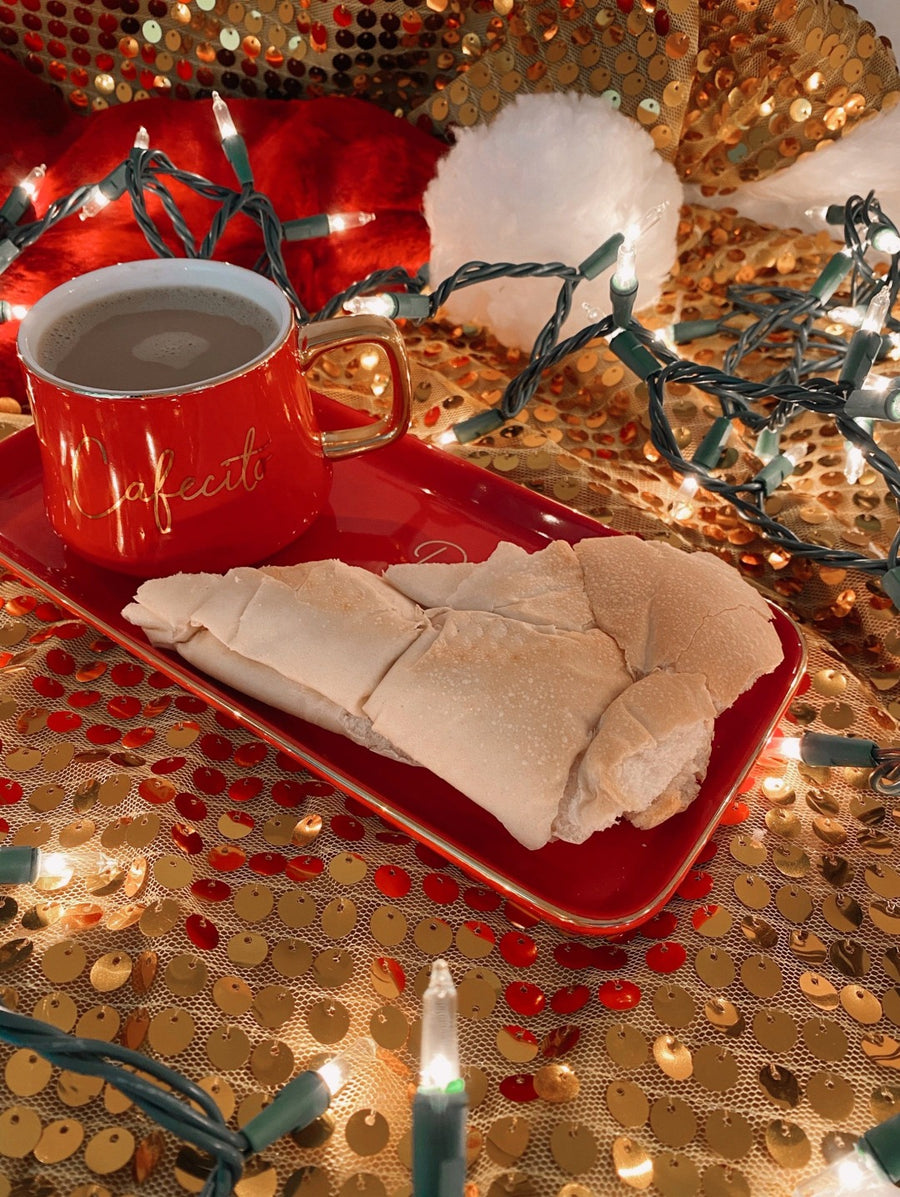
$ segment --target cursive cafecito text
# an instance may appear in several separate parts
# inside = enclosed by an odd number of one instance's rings
[[[93,436],[85,436],[74,449],[72,456],[72,498],[75,508],[88,519],[102,519],[108,517],[125,504],[133,502],[148,504],[152,511],[155,525],[160,533],[169,533],[172,527],[172,504],[174,500],[192,501],[216,496],[225,491],[254,491],[265,475],[267,456],[267,445],[256,445],[256,430],[252,426],[247,431],[242,450],[236,455],[222,459],[215,468],[201,478],[187,474],[176,484],[171,480],[176,464],[176,452],[170,448],[163,449],[155,461],[150,463],[152,474],[150,479],[114,480],[114,472],[108,469],[108,455],[102,440]],[[108,500],[106,504],[86,506],[85,481],[88,475],[94,476],[97,469],[96,457],[90,460],[94,452],[99,453],[103,466],[107,468]]]

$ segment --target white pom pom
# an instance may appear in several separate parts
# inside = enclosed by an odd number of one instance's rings
[[[676,256],[675,238],[683,190],[673,167],[657,155],[651,138],[638,123],[615,110],[606,100],[572,93],[524,95],[500,112],[491,125],[459,131],[457,144],[446,154],[424,196],[425,215],[431,232],[430,276],[434,286],[467,261],[508,262],[559,262],[576,267],[612,235],[623,232],[659,204],[667,204],[662,219],[637,242],[638,310],[654,302]],[[503,344],[528,349],[553,312],[561,279],[504,279],[456,290],[444,306],[444,314],[452,321],[487,325]],[[609,271],[578,286],[563,335],[570,335],[591,321],[585,305],[604,315],[609,311]]]

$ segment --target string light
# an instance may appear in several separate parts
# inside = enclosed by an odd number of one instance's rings
[[[28,310],[28,305],[14,304],[4,300],[0,300],[0,323],[4,323],[12,321],[18,321],[24,318]]]
[[[375,314],[393,318],[425,319],[431,315],[431,300],[426,294],[378,293],[372,296],[358,296],[348,299],[344,304],[344,309],[351,314]]]
[[[756,440],[754,451],[755,455],[764,465],[770,462],[779,452],[780,436],[774,429],[764,427],[759,433]]]
[[[669,507],[670,516],[677,522],[683,522],[691,518],[694,513],[694,499],[700,488],[700,484],[696,474],[690,473],[685,475]]]
[[[334,1096],[358,1070],[374,1059],[376,1046],[371,1038],[363,1038],[354,1042],[343,1052],[327,1061],[316,1070],[308,1070],[301,1073],[276,1095],[275,1100],[243,1127],[243,1135],[253,1153],[258,1153],[287,1133],[307,1126],[328,1109]]]
[[[200,1190],[202,1197],[231,1197],[247,1161],[282,1135],[305,1128],[326,1110],[337,1092],[357,1070],[374,1059],[375,1045],[371,1039],[359,1040],[317,1070],[304,1071],[286,1085],[262,1111],[239,1131],[231,1130],[212,1097],[203,1088],[152,1057],[112,1042],[69,1035],[52,1025],[15,1012],[0,1004],[0,1039],[12,1045],[32,1051],[58,1068],[107,1081],[160,1126],[197,1148],[209,1161],[209,1172]]]
[[[111,203],[119,199],[125,194],[128,187],[127,173],[129,164],[127,158],[103,179],[91,188],[80,209],[79,216],[81,220],[93,218],[106,208]],[[139,150],[149,148],[149,139],[147,131],[142,125],[136,133],[133,147]]]
[[[852,1152],[839,1158],[824,1171],[800,1183],[794,1190],[794,1197],[891,1197],[897,1193],[895,1182],[900,1181],[900,1115],[895,1114],[864,1133],[855,1143]]]
[[[893,224],[885,223],[874,225],[870,232],[870,242],[874,249],[892,256],[900,252],[900,234]]]
[[[457,1005],[456,992],[447,962],[440,958],[432,964],[429,982],[423,996],[421,1044],[420,1083],[413,1102],[413,1197],[462,1197],[465,1183],[465,1137],[468,1100],[460,1073],[457,1034]]]
[[[889,311],[900,287],[899,250],[887,275],[875,271],[864,258],[874,239],[885,245],[883,229],[896,229],[871,193],[827,208],[828,219],[843,220],[845,244],[828,261],[808,292],[800,292],[781,285],[735,284],[726,291],[734,311],[713,320],[681,322],[660,334],[645,329],[631,317],[631,266],[637,231],[658,221],[666,206],[651,209],[635,226],[610,237],[576,268],[560,262],[467,262],[442,281],[431,281],[427,264],[413,274],[399,265],[375,271],[330,299],[316,315],[321,320],[345,310],[381,310],[418,320],[437,312],[452,290],[499,278],[556,278],[560,282],[555,309],[536,339],[526,366],[507,384],[498,403],[440,433],[440,444],[463,444],[496,433],[531,400],[545,372],[599,339],[646,385],[651,439],[661,459],[680,475],[694,474],[699,484],[731,503],[741,517],[772,542],[774,550],[845,568],[855,568],[880,579],[884,592],[900,607],[900,543],[882,559],[847,550],[805,542],[766,511],[765,500],[801,460],[796,446],[780,451],[786,425],[803,409],[834,421],[850,446],[883,480],[892,498],[900,503],[900,469],[874,439],[870,420],[894,420],[900,413],[900,396],[890,388],[879,388],[870,370],[881,356],[894,353],[900,327]],[[258,223],[266,252],[256,265],[284,291],[302,323],[312,318],[293,289],[281,252],[286,226],[275,213],[271,201],[244,181],[239,192],[178,168],[163,153],[149,149],[142,135],[128,160],[107,179],[124,177],[135,217],[155,254],[168,257],[172,251],[147,208],[146,195],[156,196],[187,256],[211,257],[229,221],[240,213]],[[761,470],[744,480],[719,476],[683,457],[665,411],[667,387],[676,384],[696,387],[719,402],[723,416],[755,436]],[[83,187],[51,203],[39,220],[14,226],[0,242],[0,273],[52,226],[85,206],[96,188]],[[621,259],[611,291],[613,316],[589,315],[591,322],[564,341],[559,338],[576,286]],[[170,179],[217,203],[217,212],[203,242],[198,247],[168,187]],[[733,337],[722,371],[680,359],[671,346],[713,332]],[[785,358],[776,373],[758,383],[734,373],[745,357],[756,352]],[[225,104],[214,96],[214,110],[227,151],[246,152]],[[849,343],[826,325],[833,310],[855,326],[859,312],[866,312]],[[329,233],[350,225],[345,212],[301,221],[326,220]],[[850,301],[829,307],[834,292],[850,275]],[[827,380],[826,371],[841,370],[837,383]]]
[[[101,875],[115,867],[115,862],[103,853],[88,850],[47,852],[39,848],[21,845],[0,845],[0,885],[7,885],[52,883],[52,888],[64,888],[72,879],[76,871],[92,875]]]
[[[238,132],[227,105],[218,92],[212,91],[213,112],[220,136],[223,151],[241,186],[253,186],[253,175],[246,145],[243,138]]]
[[[872,769],[869,787],[883,794],[893,796],[900,793],[900,749],[883,748],[873,741],[865,738],[843,736],[827,733],[805,731],[798,737],[773,737],[767,749],[770,754],[805,764],[812,767],[847,767]],[[896,1124],[900,1130],[900,1121]]]
[[[18,185],[14,187],[0,208],[0,223],[5,222],[8,226],[17,224],[36,200],[40,184],[46,174],[46,166],[42,164],[33,168]]]
[[[319,214],[314,216],[287,221],[282,226],[282,232],[285,240],[291,242],[323,237],[364,227],[376,219],[375,213],[359,211],[328,214]]]

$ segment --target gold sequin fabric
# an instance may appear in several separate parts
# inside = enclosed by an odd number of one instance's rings
[[[67,850],[81,865],[37,885],[6,888],[0,896],[0,992],[6,1005],[72,1033],[127,1045],[167,1064],[204,1087],[233,1127],[242,1127],[296,1073],[363,1034],[374,1037],[378,1052],[314,1125],[279,1140],[249,1163],[239,1194],[410,1194],[410,1096],[417,1075],[421,997],[432,960],[445,956],[458,987],[461,1051],[469,1097],[467,1194],[488,1197],[511,1193],[580,1197],[648,1189],[668,1194],[782,1194],[898,1107],[900,1043],[900,885],[893,804],[868,791],[864,771],[808,769],[762,756],[668,906],[640,929],[608,940],[561,934],[420,845],[119,648],[9,574],[0,578],[0,834],[3,843]],[[0,1190],[5,1194],[195,1193],[203,1176],[203,1159],[140,1114],[113,1086],[45,1063],[28,1048],[1,1047]],[[785,718],[784,729],[838,729],[884,741],[895,734],[889,708],[897,677],[881,676],[878,694],[836,653],[835,640],[810,627],[808,672]]]
[[[343,94],[368,99],[441,136],[487,121],[518,94],[571,90],[602,97],[647,128],[659,153],[674,161],[682,176],[718,192],[766,175],[843,134],[861,119],[896,100],[899,91],[894,53],[852,7],[832,0],[568,0],[558,4],[533,0],[396,0],[351,4],[322,0],[260,0],[255,4],[222,0],[104,0],[102,8],[56,0],[24,0],[0,8],[0,44],[36,75],[59,87],[73,107],[86,111],[156,95],[188,98],[215,87],[226,97],[301,98]]]
[[[422,994],[433,959],[446,957],[459,993],[461,1052],[469,1095],[467,1197],[590,1197],[641,1190],[673,1197],[782,1197],[900,1106],[900,872],[894,804],[869,790],[865,770],[813,769],[763,755],[669,904],[641,929],[607,940],[560,933],[408,837],[10,575],[0,577],[0,843],[67,849],[81,865],[71,877],[0,891],[0,995],[7,1005],[71,1032],[125,1044],[166,1063],[207,1089],[233,1128],[244,1126],[294,1074],[367,1033],[379,1051],[313,1126],[281,1139],[247,1164],[240,1197],[410,1197],[410,1096],[416,1082]],[[187,96],[214,86],[227,95],[361,94],[442,134],[483,120],[521,91],[572,88],[605,96],[643,124],[685,177],[719,191],[778,169],[896,99],[894,58],[852,7],[817,0],[579,3],[391,3],[351,5],[104,0],[102,6],[33,0],[0,8],[0,44],[85,110],[153,94]],[[644,392],[600,340],[546,374],[534,402],[513,422],[460,455],[617,528],[717,552],[803,624],[808,671],[781,724],[787,735],[808,728],[897,742],[900,618],[872,579],[773,549],[721,502],[701,493],[689,511],[676,504],[678,482],[651,445]],[[204,1161],[106,1085],[44,1063],[29,1050],[0,1046],[0,1197],[108,1197],[199,1192]],[[762,229],[732,212],[685,207],[672,281],[645,320],[651,326],[722,314],[731,282],[808,286],[834,248],[828,237]],[[881,555],[897,530],[896,507],[874,474],[846,484],[842,441],[828,422],[804,416],[789,433],[808,450],[770,508],[803,539]],[[414,432],[425,439],[494,402],[525,361],[482,330],[433,322],[403,325],[414,373]],[[317,382],[357,405],[376,406],[383,383],[364,354],[346,353],[323,363]],[[714,412],[702,393],[686,388],[670,394],[670,414],[683,450],[696,446]],[[753,468],[753,438],[738,428],[721,467],[736,478]],[[698,362],[718,363],[729,341],[722,335],[681,348]],[[878,434],[896,459],[898,433]],[[748,372],[771,373],[769,362],[748,360]],[[113,862],[90,866],[97,847]]]
[[[700,3],[700,34],[691,92],[675,162],[682,177],[697,183],[709,193],[728,192],[742,183],[765,177],[806,153],[820,151],[873,112],[893,105],[899,97],[895,55],[873,27],[848,6],[828,0],[734,0],[733,4]]]

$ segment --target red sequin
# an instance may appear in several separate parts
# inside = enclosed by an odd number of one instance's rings
[[[659,939],[665,939],[670,937],[677,927],[677,917],[672,911],[664,910],[640,927],[641,934],[646,938]]]
[[[411,887],[411,880],[409,874],[403,869],[393,865],[382,865],[374,872],[373,879],[374,883],[381,893],[390,898],[400,898],[406,895]]]
[[[289,779],[283,778],[276,781],[272,787],[272,798],[277,805],[286,808],[294,808],[299,806],[305,801],[307,794],[303,784]]]
[[[210,866],[221,872],[232,872],[242,867],[246,860],[246,853],[239,847],[233,844],[222,844],[211,849],[207,858]]]
[[[79,622],[71,622],[58,625],[53,632],[59,639],[68,640],[77,639],[86,634],[88,630],[84,624]],[[40,618],[46,618],[50,619],[57,618],[62,614],[59,609],[49,606],[37,609],[34,613]],[[73,72],[73,76],[78,72]]]
[[[52,672],[60,674],[72,674],[75,669],[75,660],[71,653],[59,648],[53,648],[47,654],[45,659],[47,666]]]
[[[171,828],[171,837],[175,844],[187,855],[197,855],[203,851],[204,846],[203,839],[195,828],[185,823],[174,823]]]
[[[169,802],[175,797],[176,789],[172,782],[155,777],[142,779],[138,787],[139,794],[147,802],[154,805],[161,805]]]
[[[537,945],[532,938],[517,931],[512,931],[504,934],[500,939],[499,948],[501,954],[506,961],[516,967],[527,967],[533,964],[537,958],[538,952]]]
[[[625,967],[628,962],[628,955],[621,947],[605,944],[594,948],[591,953],[591,962],[593,966],[603,971],[614,971]]]
[[[247,802],[256,797],[263,790],[264,782],[258,777],[243,777],[232,782],[228,790],[229,797],[236,802]]]
[[[118,695],[108,701],[106,710],[111,717],[125,720],[135,718],[141,711],[141,702],[136,696]]]
[[[32,688],[42,697],[50,699],[55,699],[60,697],[64,694],[65,690],[64,686],[55,678],[38,675],[32,679]]]
[[[455,880],[446,874],[440,873],[432,873],[425,876],[422,882],[422,887],[425,894],[432,902],[443,905],[452,903],[459,896],[459,887]]]
[[[58,734],[68,734],[74,732],[81,726],[83,721],[81,717],[73,712],[69,711],[54,711],[47,717],[47,727],[54,732]]]
[[[572,941],[559,944],[554,948],[553,957],[561,967],[575,970],[589,967],[592,962],[592,950],[584,944]]]
[[[175,797],[174,807],[183,818],[192,822],[202,822],[206,817],[208,812],[206,803],[198,797],[188,792],[179,792]]]
[[[598,997],[603,1005],[612,1010],[630,1010],[638,1005],[641,997],[641,990],[637,985],[629,981],[620,979],[604,982],[598,990]]]
[[[747,820],[749,816],[749,808],[746,802],[738,798],[731,802],[720,819],[720,825],[729,826],[736,825]]]
[[[523,1016],[533,1016],[540,1013],[546,1005],[546,997],[543,991],[536,985],[524,982],[514,982],[505,989],[505,999],[510,1008],[516,1013]]]
[[[249,868],[255,873],[262,876],[275,876],[284,872],[287,864],[286,858],[279,853],[271,852],[261,852],[251,856],[247,863]]]
[[[218,902],[224,901],[231,897],[232,889],[226,882],[213,878],[202,878],[194,881],[190,887],[192,895],[203,901]]]
[[[54,622],[65,619],[65,614],[59,607],[52,603],[48,602],[42,602],[33,609],[34,615],[43,622]],[[80,623],[64,625],[62,626],[76,627],[78,630],[77,635],[83,634],[86,629],[84,624]],[[61,630],[59,627],[56,631],[58,636]]]
[[[678,942],[666,941],[655,945],[647,951],[645,958],[649,968],[658,973],[665,974],[675,972],[684,964],[686,957],[686,949]]]
[[[507,1100],[519,1103],[523,1103],[536,1100],[538,1096],[534,1086],[533,1077],[529,1074],[518,1074],[502,1079],[498,1087],[501,1093]]]
[[[133,750],[144,747],[154,739],[156,734],[153,728],[146,727],[133,728],[125,734],[122,739],[122,746],[130,750]]]
[[[23,787],[17,782],[8,778],[0,778],[0,805],[5,806],[14,804],[21,800],[23,793]]]
[[[121,736],[120,730],[109,725],[104,725],[96,724],[89,726],[85,733],[85,736],[89,742],[99,746],[106,746],[118,742]]]
[[[128,662],[121,662],[112,667],[110,676],[115,685],[122,688],[130,688],[141,684],[145,676],[145,670],[136,664]]]
[[[550,1001],[551,1008],[555,1013],[566,1014],[575,1013],[586,1005],[590,999],[590,989],[585,985],[578,985],[561,988],[552,995]]]
[[[580,1039],[581,1031],[579,1027],[572,1025],[564,1025],[553,1029],[545,1035],[541,1045],[541,1051],[544,1056],[550,1058],[557,1058],[573,1050],[577,1045]]]
[[[302,855],[288,860],[285,872],[289,879],[301,883],[311,881],[318,877],[324,869],[324,862],[321,858],[310,855]]]
[[[232,755],[232,745],[230,740],[223,736],[211,733],[201,736],[198,746],[204,756],[211,760],[222,762],[229,760]]]
[[[193,912],[186,920],[185,927],[188,937],[195,947],[205,951],[213,950],[218,946],[219,936],[217,926],[199,914]]]
[[[176,772],[186,764],[186,758],[182,756],[158,758],[150,767],[152,772],[159,774],[166,774]]]
[[[489,913],[494,911],[499,907],[501,899],[497,892],[483,887],[468,887],[463,894],[463,900],[470,909],[483,913]]]
[[[677,892],[678,896],[689,901],[702,899],[710,893],[714,884],[712,876],[704,871],[691,871],[683,880],[679,886]]]
[[[251,741],[238,747],[234,754],[234,763],[242,768],[250,768],[259,765],[265,758],[268,752],[268,745],[258,741]]]
[[[224,773],[219,770],[201,766],[193,771],[193,780],[196,788],[206,794],[215,795],[220,794],[226,789],[227,779]]]
[[[365,828],[358,820],[348,815],[336,815],[331,820],[330,826],[335,835],[345,840],[356,842],[363,839],[365,835]]]

